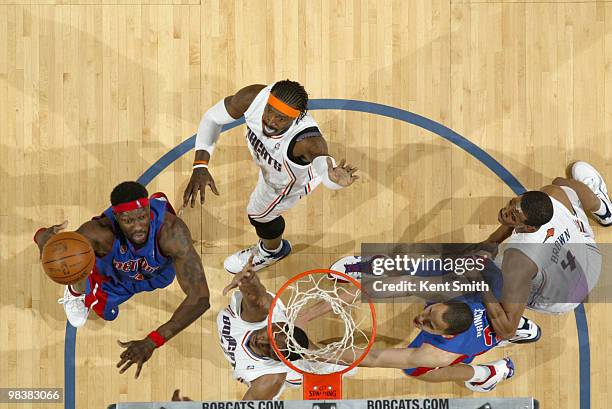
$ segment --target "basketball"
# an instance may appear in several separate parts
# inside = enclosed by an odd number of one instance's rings
[[[57,283],[66,285],[74,283],[85,277],[92,271],[95,261],[95,254],[88,240],[80,234],[75,232],[60,232],[49,239],[43,249],[41,262],[44,270],[49,277]]]

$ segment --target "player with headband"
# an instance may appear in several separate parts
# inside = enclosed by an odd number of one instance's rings
[[[327,144],[316,122],[307,112],[308,94],[299,83],[287,79],[268,86],[257,84],[248,86],[218,102],[205,113],[198,128],[195,146],[196,150],[192,176],[184,193],[184,205],[194,207],[198,193],[203,205],[205,194],[205,186],[209,186],[214,194],[219,194],[208,166],[222,127],[244,116],[247,128],[246,141],[255,162],[260,168],[259,179],[247,206],[248,217],[260,240],[253,246],[235,253],[227,258],[224,263],[225,270],[233,274],[240,272],[251,254],[255,255],[253,263],[256,271],[272,264],[287,256],[291,251],[290,242],[283,239],[285,224],[282,214],[291,208],[303,197],[310,194],[321,182],[328,188],[337,190],[349,186],[359,177],[355,175],[356,169],[343,160],[337,165],[329,154]]]
[[[145,187],[136,182],[123,182],[115,187],[111,194],[111,207],[104,211],[102,215],[81,225],[76,231],[88,239],[96,255],[96,259],[92,273],[82,280],[65,288],[64,297],[58,301],[63,305],[70,324],[75,327],[80,327],[85,323],[91,309],[104,320],[111,321],[118,316],[120,305],[138,293],[166,287],[174,281],[175,275],[186,296],[169,320],[140,340],[118,343],[124,348],[117,366],[123,374],[132,364],[137,364],[136,377],[140,374],[142,366],[151,356],[155,350],[192,323],[209,309],[209,292],[201,260],[193,245],[190,231],[183,221],[176,216],[172,207],[163,193],[154,193],[150,198]],[[66,221],[60,225],[40,229],[33,237],[41,252],[48,239],[68,226]]]

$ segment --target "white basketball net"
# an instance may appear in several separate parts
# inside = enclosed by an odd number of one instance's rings
[[[359,327],[370,319],[369,303],[362,303],[360,299],[361,291],[352,284],[340,284],[334,280],[329,280],[325,274],[309,274],[288,286],[283,293],[290,296],[286,304],[286,325],[282,325],[276,333],[282,332],[287,338],[287,346],[286,350],[290,353],[298,353],[304,358],[292,363],[304,371],[319,374],[326,374],[340,371],[354,360],[361,356],[369,341],[369,335]],[[331,313],[336,321],[341,321],[344,325],[344,330],[340,339],[321,345],[313,345],[312,339],[309,348],[302,348],[293,337],[294,329],[301,312],[306,306],[310,307],[320,301],[326,302],[331,308]],[[349,349],[353,353],[348,355],[354,358],[347,363],[340,360],[341,355]],[[364,307],[368,313],[356,323],[354,317],[359,309],[363,313]]]

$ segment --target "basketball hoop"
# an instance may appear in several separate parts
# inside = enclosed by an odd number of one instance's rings
[[[270,342],[277,356],[290,368],[303,375],[303,400],[329,400],[342,399],[342,376],[353,369],[366,357],[374,342],[376,334],[376,316],[374,306],[365,293],[369,310],[364,309],[365,303],[354,304],[359,300],[362,288],[359,282],[346,274],[326,269],[317,269],[300,273],[286,282],[278,291],[272,301],[268,318],[268,334]],[[300,312],[308,303],[313,301],[329,303],[334,318],[341,320],[344,324],[344,333],[340,339],[322,347],[303,348],[293,337],[293,331]],[[287,359],[276,343],[272,318],[274,309],[283,292],[289,293],[289,298],[285,303],[286,325],[279,331],[286,336],[288,352],[300,354],[303,358],[296,362],[299,366]],[[364,318],[356,324],[353,315],[369,315],[372,325],[369,336],[360,326],[366,319]],[[327,275],[331,273],[340,277],[348,283],[357,287],[357,292],[353,293],[340,285],[340,280],[329,280]],[[352,350],[355,360],[347,367],[340,359],[340,355],[348,350]]]

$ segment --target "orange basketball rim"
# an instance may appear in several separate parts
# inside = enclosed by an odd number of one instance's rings
[[[295,371],[303,375],[303,400],[335,400],[342,399],[342,376],[358,365],[368,354],[375,340],[376,334],[376,315],[374,306],[371,300],[366,293],[363,293],[361,284],[353,278],[343,273],[337,271],[326,269],[313,269],[301,273],[288,280],[277,292],[271,303],[268,318],[268,335],[272,346],[275,352],[282,362]],[[300,368],[295,365],[282,354],[275,340],[273,332],[273,312],[281,294],[292,284],[307,276],[317,274],[332,274],[340,277],[358,288],[362,295],[368,302],[372,324],[371,334],[368,342],[361,355],[353,362],[349,365],[338,371],[324,374],[319,374],[307,371]]]

